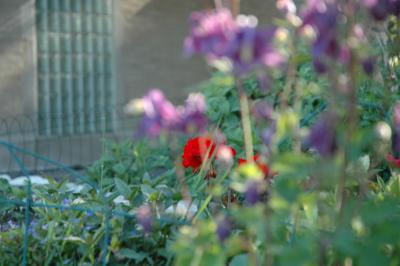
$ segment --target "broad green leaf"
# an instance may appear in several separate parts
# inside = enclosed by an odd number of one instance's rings
[[[130,194],[131,196],[132,191],[129,186],[126,182],[118,178],[114,178],[114,182],[119,193],[125,197],[125,198],[129,198]]]

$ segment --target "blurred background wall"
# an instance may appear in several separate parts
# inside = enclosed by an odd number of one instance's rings
[[[124,104],[133,98],[142,96],[149,88],[160,88],[176,103],[182,103],[187,93],[187,88],[207,79],[211,71],[200,57],[186,58],[183,54],[183,40],[189,31],[188,18],[191,12],[212,6],[214,1],[200,0],[0,0],[0,140],[6,140],[68,165],[86,165],[98,158],[101,152],[100,139],[104,137],[114,139],[133,138],[133,123],[122,111]],[[276,12],[274,0],[241,0],[241,10],[243,14],[256,14],[261,25],[270,24]],[[0,172],[8,172],[19,168],[8,157],[8,152],[0,149]],[[34,159],[23,158],[33,171],[47,168]]]

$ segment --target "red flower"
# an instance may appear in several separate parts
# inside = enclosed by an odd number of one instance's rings
[[[390,165],[396,168],[400,168],[400,158],[397,158],[397,159],[390,153],[389,153],[386,158],[386,159],[389,164]]]
[[[184,152],[182,156],[182,163],[185,168],[191,167],[193,170],[193,172],[198,171],[202,164],[204,160],[210,159],[213,155],[216,149],[216,145],[210,137],[196,137],[192,139],[189,139],[184,148]],[[222,143],[219,147],[215,156],[216,160],[218,157],[218,151],[223,147],[229,147],[223,144]],[[233,158],[236,154],[236,151],[230,147],[232,154]]]
[[[257,155],[253,156],[253,160],[259,168],[264,174],[264,177],[267,178],[269,174],[270,170],[267,164],[264,163],[259,160],[260,155],[259,154],[255,154]],[[242,158],[239,158],[238,161],[238,165],[246,164],[247,162],[247,160]]]

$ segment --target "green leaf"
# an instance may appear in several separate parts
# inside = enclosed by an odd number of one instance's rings
[[[132,191],[129,187],[129,185],[124,181],[118,178],[114,178],[114,182],[117,189],[120,194],[127,198],[131,195]]]
[[[126,248],[122,248],[119,252],[122,256],[127,257],[125,258],[133,259],[137,262],[141,262],[142,260],[148,256],[148,254],[141,252],[137,252],[131,249]]]
[[[234,257],[229,265],[230,266],[244,266],[249,265],[248,259],[248,255],[246,254],[241,254],[243,255],[239,255]]]

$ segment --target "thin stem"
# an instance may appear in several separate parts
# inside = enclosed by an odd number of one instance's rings
[[[346,127],[344,149],[344,158],[342,170],[342,174],[339,180],[338,188],[339,192],[339,220],[342,220],[343,216],[344,209],[346,204],[347,198],[345,187],[346,179],[347,179],[346,168],[351,158],[350,153],[351,153],[353,134],[356,128],[358,121],[357,109],[357,105],[356,70],[357,57],[353,49],[351,49],[350,54],[350,60],[348,66],[348,97],[347,104],[348,126]],[[352,11],[354,7],[349,1],[346,7],[347,15],[349,19],[349,28],[347,33],[349,38],[351,34],[351,30],[354,24],[354,16],[352,15]]]
[[[245,148],[246,156],[246,160],[249,162],[253,162],[253,155],[254,157],[253,148],[252,134],[250,116],[249,106],[249,102],[246,94],[242,87],[242,85],[239,79],[236,79],[236,83],[239,97],[242,125],[243,133]]]

